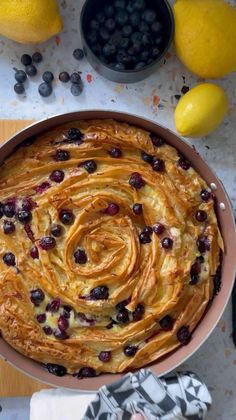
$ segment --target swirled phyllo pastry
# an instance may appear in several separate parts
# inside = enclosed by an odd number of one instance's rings
[[[0,326],[3,338],[19,352],[45,365],[51,373],[61,376],[68,373],[81,377],[93,376],[103,372],[121,372],[139,368],[158,359],[179,346],[188,344],[194,329],[219,286],[219,280],[214,282],[215,274],[219,274],[220,256],[223,244],[214,209],[214,196],[204,181],[193,168],[188,160],[161,138],[140,128],[110,120],[90,120],[64,125],[43,133],[36,138],[28,139],[1,165],[0,194]]]

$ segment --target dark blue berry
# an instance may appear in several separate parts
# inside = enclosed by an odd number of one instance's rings
[[[207,236],[201,236],[203,237],[198,237],[197,241],[197,245],[198,249],[201,254],[206,252],[210,250],[210,244],[209,240]]]
[[[90,26],[91,30],[93,30],[97,31],[99,28],[99,22],[96,20],[94,19],[90,21]]]
[[[107,286],[98,286],[91,290],[90,295],[91,299],[96,300],[107,300],[109,296],[109,290]]]
[[[149,49],[144,49],[146,50],[141,51],[140,57],[141,61],[146,62],[148,60],[150,52],[149,53]]]
[[[128,323],[129,321],[129,314],[128,310],[124,308],[120,311],[118,313],[116,317],[116,319],[119,323],[124,324]]]
[[[133,28],[135,28],[139,26],[140,20],[140,13],[138,11],[134,11],[130,16],[130,22]]]
[[[165,231],[165,227],[164,225],[160,223],[155,223],[157,224],[154,224],[152,228],[154,233],[158,235],[160,235]]]
[[[136,189],[140,189],[144,186],[145,186],[146,183],[145,182],[142,178],[142,177],[139,173],[135,172],[131,174],[129,181],[130,186],[134,187]]]
[[[153,47],[151,51],[152,55],[153,58],[157,58],[160,54],[160,52],[159,48],[155,47]]]
[[[87,256],[84,250],[83,249],[79,249],[75,251],[74,256],[75,262],[79,264],[86,264],[87,260]]]
[[[132,209],[133,209],[134,214],[138,215],[142,214],[143,209],[142,208],[142,204],[136,203],[134,204]]]
[[[46,325],[46,326],[43,327],[43,330],[46,335],[52,335],[53,331],[51,327]]]
[[[79,370],[79,371],[76,375],[78,379],[80,379],[88,377],[95,377],[96,375],[96,371],[92,368],[88,367],[84,367]]]
[[[167,237],[166,237],[162,239],[161,244],[164,249],[171,249],[173,246],[173,240],[171,238]]]
[[[142,32],[149,32],[149,27],[147,23],[142,21],[139,26],[139,31]]]
[[[158,36],[155,40],[155,44],[156,46],[160,46],[163,42],[163,37],[162,36]]]
[[[51,301],[51,302],[47,304],[46,310],[52,313],[55,313],[59,311],[61,303],[60,298],[56,298]]]
[[[113,67],[115,70],[120,71],[125,70],[125,65],[122,63],[118,63],[120,62],[116,63]]]
[[[162,31],[163,27],[162,23],[158,21],[156,21],[152,23],[151,28],[151,29],[154,34],[158,34]]]
[[[35,66],[32,64],[28,65],[25,68],[26,74],[31,77],[35,76],[37,74],[37,70]]]
[[[66,161],[70,159],[70,155],[68,151],[61,149],[57,149],[56,153],[53,157],[55,161]]]
[[[82,80],[80,74],[77,72],[75,72],[71,74],[70,79],[71,83],[74,84],[81,84],[82,82]]]
[[[51,181],[53,181],[57,183],[61,183],[64,179],[65,174],[64,173],[62,170],[54,170],[50,175],[49,177]]]
[[[25,89],[23,83],[18,83],[20,82],[16,83],[14,86],[14,89],[15,93],[19,94],[23,94],[25,91]]]
[[[35,289],[30,292],[30,299],[32,303],[36,306],[39,306],[41,302],[43,302],[45,298],[45,295],[43,291],[39,288],[37,289]]]
[[[211,198],[212,200],[212,193],[206,189],[205,189],[201,191],[200,196],[203,201],[208,202]]]
[[[115,18],[117,25],[120,25],[118,26],[122,27],[127,23],[128,19],[128,14],[127,12],[123,10],[119,10],[116,15]]]
[[[105,57],[109,57],[113,56],[116,52],[116,46],[112,44],[108,43],[106,44],[105,44],[102,50]]]
[[[44,313],[40,314],[39,313],[36,317],[38,322],[40,323],[44,323],[46,320],[46,314]]]
[[[100,23],[104,23],[105,21],[105,14],[102,12],[98,12],[95,17],[98,22]]]
[[[131,36],[131,40],[134,45],[136,42],[140,42],[141,44],[143,34],[142,33],[137,31],[138,32],[134,32]]]
[[[35,246],[33,246],[30,250],[30,256],[34,259],[39,259],[39,255],[38,248]]]
[[[65,315],[60,315],[58,321],[58,327],[61,331],[65,331],[69,326],[69,323],[66,317],[63,316]]]
[[[16,265],[15,256],[13,253],[9,252],[8,252],[3,255],[3,259],[4,263],[8,266],[14,266]]]
[[[187,170],[191,167],[191,163],[183,156],[182,155],[179,159],[178,163],[178,167],[179,165],[183,170]]]
[[[106,209],[105,211],[108,215],[113,216],[117,214],[118,213],[120,209],[118,204],[114,203],[110,203]]]
[[[43,58],[41,53],[40,52],[36,52],[32,55],[32,59],[34,63],[39,63],[41,62]]]
[[[149,154],[145,153],[147,152],[141,151],[141,156],[142,160],[146,162],[147,163],[152,164],[153,162],[153,156]]]
[[[155,157],[153,160],[152,167],[153,170],[157,172],[163,172],[165,169],[165,164],[163,160],[161,159],[159,159]]]
[[[38,88],[38,91],[41,96],[47,98],[45,97],[49,97],[52,93],[53,90],[51,84],[44,82],[40,84]]]
[[[133,30],[132,26],[130,25],[124,25],[122,29],[122,32],[125,37],[128,37],[132,34]]]
[[[32,213],[28,210],[21,210],[19,211],[18,211],[17,215],[17,219],[23,224],[29,223],[32,219]]]
[[[26,73],[24,72],[26,71],[21,70],[17,70],[15,73],[15,80],[20,83],[24,83],[26,81],[27,77]]]
[[[88,34],[87,36],[88,40],[92,46],[97,40],[97,32],[95,30],[91,30]]]
[[[110,18],[106,20],[105,25],[106,29],[110,32],[113,32],[116,26],[116,24],[114,20],[115,19]]]
[[[74,143],[81,144],[83,141],[83,134],[79,129],[75,128],[70,128],[68,131],[68,137],[67,142],[70,143]]]
[[[88,160],[83,163],[83,166],[88,173],[90,174],[94,173],[97,169],[97,165],[95,161],[93,160]]]
[[[153,228],[150,226],[146,226],[142,231],[142,233],[146,234],[150,235],[149,236],[153,234]]]
[[[61,225],[57,224],[53,224],[51,228],[51,234],[55,237],[60,237],[63,233],[63,227]]]
[[[21,57],[21,63],[25,66],[30,65],[32,63],[32,59],[31,56],[27,54],[23,54]]]
[[[156,18],[156,12],[153,10],[148,9],[144,11],[143,15],[143,19],[146,23],[150,24],[154,22]]]
[[[111,17],[113,16],[115,11],[113,6],[109,4],[107,4],[104,9],[105,15],[110,18]]]
[[[71,88],[70,90],[72,95],[74,96],[78,96],[82,93],[83,89],[83,86],[80,84],[76,84],[72,83]]]
[[[115,3],[114,4],[116,9],[125,9],[126,4],[126,0],[115,0]]]
[[[129,298],[127,299],[126,299],[122,301],[117,304],[116,303],[116,308],[118,312],[123,311],[123,308],[124,310],[126,306],[130,303],[131,299]]]
[[[70,210],[61,210],[59,213],[59,218],[62,223],[66,225],[72,225],[74,223],[75,217],[72,211]]]
[[[99,357],[98,355],[99,360],[105,363],[109,362],[111,359],[111,351],[102,351],[101,353],[100,351]]]
[[[47,83],[51,83],[54,79],[54,76],[52,72],[50,71],[45,71],[42,76],[43,81]]]
[[[141,43],[142,41],[142,45],[145,47],[149,47],[153,44],[152,35],[151,37],[150,33],[143,33]]]
[[[67,373],[67,369],[63,366],[51,363],[48,363],[45,365],[49,373],[50,373],[56,376],[61,377],[66,375]]]
[[[141,320],[145,312],[144,306],[142,304],[138,304],[135,310],[132,314],[133,321],[136,321],[134,322]]]
[[[171,329],[173,325],[173,321],[170,315],[168,315],[164,316],[159,322],[160,326],[163,330],[169,330]]]
[[[73,52],[73,57],[77,60],[82,60],[84,57],[84,53],[82,49],[77,48],[77,50],[76,48]]]
[[[130,43],[130,42],[129,38],[124,38],[126,37],[120,39],[120,47],[124,49],[125,50],[127,49]]]
[[[177,337],[179,341],[182,345],[186,345],[190,342],[191,338],[191,334],[188,327],[182,326],[177,332]]]
[[[207,214],[206,212],[202,210],[198,210],[195,215],[196,220],[200,222],[203,222],[207,220]]]
[[[7,217],[12,218],[15,214],[15,207],[14,203],[8,202],[4,204],[2,208],[3,214]]]
[[[54,238],[50,236],[46,236],[42,238],[41,238],[39,242],[40,247],[44,250],[49,250],[53,249],[56,245],[56,242]]]
[[[151,242],[152,240],[149,234],[148,233],[144,233],[142,232],[139,236],[139,240],[141,244],[146,244]]]
[[[124,348],[124,354],[128,357],[133,357],[136,353],[138,351],[138,347],[136,346],[129,345],[125,347]]]
[[[145,0],[136,0],[133,2],[133,6],[134,10],[142,11],[144,10],[146,5],[145,4]]]
[[[117,148],[118,147],[114,147],[112,148],[111,148],[108,152],[111,157],[115,158],[119,158],[122,156],[122,152],[121,149]]]
[[[10,234],[14,232],[15,231],[15,227],[14,223],[8,220],[4,220],[3,229],[4,234]]]
[[[152,142],[155,147],[160,147],[165,144],[165,143],[164,139],[159,136],[155,134],[151,133],[150,136]]]
[[[99,34],[100,38],[103,42],[107,42],[110,38],[110,35],[108,30],[104,27],[102,27],[101,29],[100,27]]]

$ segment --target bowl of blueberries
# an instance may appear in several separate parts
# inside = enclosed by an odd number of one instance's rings
[[[89,62],[99,74],[110,80],[121,83],[128,83],[137,82],[149,76],[160,64],[164,56],[172,43],[174,30],[174,20],[172,10],[167,0],[100,0],[95,2],[94,0],[86,0],[82,9],[80,26],[83,46],[85,54]]]

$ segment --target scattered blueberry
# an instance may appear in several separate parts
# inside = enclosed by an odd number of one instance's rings
[[[9,252],[8,252],[3,255],[3,259],[4,263],[8,266],[14,266],[16,265],[15,256],[13,253]]]
[[[206,212],[202,210],[198,210],[195,215],[196,220],[200,222],[203,222],[207,220],[207,214]]]
[[[142,21],[139,26],[139,31],[142,32],[149,32],[149,27],[147,23],[143,21]]]
[[[136,308],[134,312],[132,313],[133,321],[136,321],[134,322],[141,320],[145,312],[144,306],[143,305],[139,303]]]
[[[144,66],[145,68],[146,63],[144,62],[140,62],[135,65],[135,70],[139,70],[143,68]]]
[[[159,48],[155,47],[153,47],[151,51],[152,55],[153,58],[157,58],[160,54],[160,52]]]
[[[31,77],[35,76],[37,74],[37,70],[35,66],[32,64],[28,65],[25,68],[26,74]]]
[[[141,156],[142,160],[146,162],[147,163],[152,164],[153,162],[153,156],[149,154],[145,153],[147,152],[141,151]]]
[[[43,58],[41,53],[39,52],[35,52],[32,56],[32,61],[35,63],[39,63],[41,62]]]
[[[126,0],[115,0],[115,3],[114,4],[116,9],[125,9],[126,4]]]
[[[117,63],[113,66],[115,70],[116,69],[118,71],[126,70],[125,69],[125,65],[122,63],[118,63],[120,62]]]
[[[32,63],[32,59],[30,55],[26,54],[23,54],[21,57],[21,63],[25,66],[27,66],[31,64]]]
[[[61,225],[57,224],[53,224],[51,228],[51,234],[55,237],[60,237],[63,233],[63,227]]]
[[[40,323],[44,323],[46,320],[46,314],[44,313],[40,314],[39,313],[36,317],[38,322]]]
[[[210,250],[210,244],[209,240],[207,236],[201,236],[203,237],[198,237],[197,241],[197,245],[198,249],[201,254],[206,252]]]
[[[23,224],[29,223],[32,219],[32,213],[28,210],[20,210],[17,214],[17,219]]]
[[[66,83],[69,82],[70,78],[70,76],[68,72],[64,71],[59,74],[59,79],[62,83]]]
[[[142,177],[138,172],[135,172],[131,174],[129,181],[130,186],[135,188],[136,189],[141,189],[146,184]]]
[[[79,370],[79,371],[76,375],[78,379],[80,379],[88,377],[95,377],[96,375],[96,371],[92,368],[88,367],[84,367]]]
[[[140,13],[138,11],[134,11],[130,16],[130,19],[129,19],[132,26],[134,28],[138,27],[140,23]]]
[[[50,373],[56,376],[61,377],[66,375],[67,373],[67,369],[63,366],[51,363],[48,363],[45,365],[49,373]]]
[[[77,48],[77,50],[76,48],[73,52],[73,57],[77,60],[82,60],[84,57],[84,53],[82,49]]]
[[[99,28],[99,22],[97,20],[93,19],[90,21],[90,26],[91,30],[93,30],[97,31]]]
[[[87,256],[84,250],[83,249],[79,249],[74,252],[74,258],[76,263],[81,264],[86,264],[87,260]]]
[[[91,30],[88,34],[87,36],[88,40],[92,46],[96,41],[97,43],[97,34],[96,30]]]
[[[4,204],[3,205],[2,210],[4,215],[7,217],[12,218],[15,214],[15,207],[14,203],[8,202]]]
[[[112,148],[111,148],[108,152],[111,157],[115,158],[119,158],[122,156],[122,152],[121,149],[117,148],[118,147],[114,147]]]
[[[54,170],[50,175],[49,177],[51,181],[53,181],[57,183],[61,183],[64,179],[65,175],[63,171],[61,170]]]
[[[191,167],[191,163],[183,156],[182,155],[179,159],[178,164],[183,170],[187,170]]]
[[[80,74],[77,72],[75,72],[71,74],[70,79],[72,84],[81,84],[82,82],[82,80]]]
[[[99,35],[101,39],[103,42],[107,42],[110,38],[110,36],[109,32],[105,27],[101,27],[99,31]]]
[[[152,228],[154,233],[158,235],[160,235],[165,231],[165,227],[164,225],[160,223],[155,223],[157,224],[154,224]]]
[[[62,223],[66,225],[72,225],[74,223],[75,217],[72,211],[70,210],[61,210],[59,213],[59,218]]]
[[[127,299],[126,299],[122,301],[117,304],[116,303],[116,307],[117,311],[121,311],[130,303],[131,299],[129,298]]]
[[[98,286],[91,290],[90,295],[93,300],[107,300],[109,296],[109,290],[107,286]]]
[[[38,249],[36,246],[33,246],[30,251],[30,255],[33,259],[37,259],[39,258],[39,254]]]
[[[171,329],[173,325],[173,321],[170,315],[168,315],[164,316],[159,322],[160,326],[163,330],[169,330]]]
[[[171,249],[173,245],[173,240],[171,238],[167,237],[166,237],[162,239],[161,244],[164,249]]]
[[[93,160],[88,160],[84,162],[82,163],[84,164],[82,164],[85,170],[90,174],[94,173],[97,169],[97,165],[95,161]]]
[[[161,159],[159,159],[155,157],[153,160],[152,167],[153,170],[157,172],[163,172],[165,169],[165,164],[163,160]]]
[[[138,351],[138,347],[136,346],[129,345],[125,347],[124,348],[124,354],[128,357],[133,357],[136,353]]]
[[[25,91],[25,89],[23,83],[21,83],[17,82],[14,86],[14,89],[15,93],[19,94],[23,94]]]
[[[83,134],[79,129],[75,128],[70,128],[68,131],[68,138],[67,142],[70,143],[74,143],[81,144],[83,141]]]
[[[124,324],[128,323],[129,321],[129,314],[128,310],[124,308],[125,309],[123,309],[117,313],[116,319],[119,323]]]
[[[149,234],[147,233],[142,233],[144,232],[140,233],[139,238],[140,243],[143,244],[151,243],[152,241],[152,240]]]
[[[50,71],[45,71],[42,76],[43,81],[50,84],[54,80],[54,76],[52,72]]]
[[[37,289],[35,289],[30,292],[30,299],[32,303],[36,306],[39,306],[41,302],[43,302],[45,298],[45,295],[43,291],[39,288]]]
[[[51,157],[53,157],[55,161],[66,161],[70,159],[70,155],[68,151],[61,149],[57,149],[56,154]]]
[[[201,191],[200,196],[203,201],[208,202],[211,198],[212,200],[212,194],[209,190],[205,189]]]
[[[47,304],[46,310],[52,313],[54,313],[58,312],[61,304],[60,298],[56,298],[51,301],[51,302]]]
[[[46,326],[43,327],[43,330],[46,335],[52,335],[53,331],[51,327],[46,325]]]
[[[191,333],[189,331],[188,327],[182,326],[177,332],[177,337],[179,341],[182,345],[186,345],[190,342],[191,338]]]
[[[132,209],[133,209],[134,214],[138,215],[142,214],[143,211],[142,204],[136,203],[134,204]]]
[[[22,211],[23,210],[30,211],[34,209],[36,206],[37,208],[37,203],[33,201],[30,197],[27,197],[23,198],[21,206]]]
[[[72,307],[71,307],[68,305],[64,305],[63,308],[63,316],[68,319],[69,319],[71,315]]]
[[[150,136],[152,142],[155,147],[160,147],[164,145],[165,143],[164,139],[161,137],[155,134],[151,133]]]
[[[49,97],[52,93],[52,88],[51,84],[44,82],[40,84],[38,88],[38,91],[41,96],[47,98],[45,97]]]
[[[150,52],[149,53],[149,49],[144,49],[146,50],[141,51],[140,58],[142,62],[144,62],[148,60]]]
[[[112,354],[111,356],[111,351],[101,351],[98,357],[100,361],[104,362],[105,363],[109,362],[111,360]]]
[[[105,211],[108,215],[113,216],[117,214],[118,213],[120,209],[118,204],[114,203],[110,203],[106,209]]]
[[[42,249],[45,250],[49,250],[53,249],[56,245],[56,242],[54,238],[50,236],[46,236],[44,237],[39,240],[39,244]]]
[[[158,36],[155,40],[155,44],[156,46],[160,46],[163,42],[163,37],[162,36]]]
[[[14,232],[15,230],[15,225],[12,221],[4,220],[3,228],[4,234],[10,234]]]
[[[15,80],[20,83],[24,83],[27,79],[27,75],[26,75],[25,71],[21,70],[17,70],[15,73]]]
[[[75,83],[77,84],[73,83],[72,84],[70,90],[72,95],[75,96],[79,96],[81,94],[83,90],[83,86],[81,84]]]
[[[61,314],[58,320],[58,328],[63,331],[64,331],[69,327],[69,323],[67,319],[67,318],[62,315]]]
[[[134,10],[143,11],[145,8],[145,0],[136,0],[133,2],[133,6]]]
[[[189,87],[184,85],[181,90],[182,94],[184,95],[188,92],[190,88]]]
[[[158,34],[162,31],[163,27],[162,23],[158,21],[156,21],[152,23],[151,28],[151,29],[154,34]]]

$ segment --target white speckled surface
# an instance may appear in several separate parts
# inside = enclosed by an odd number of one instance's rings
[[[173,48],[167,55],[165,62],[157,72],[144,81],[136,84],[128,85],[115,84],[104,79],[94,72],[86,60],[79,62],[72,57],[73,49],[80,46],[79,25],[79,15],[83,0],[64,0],[60,2],[65,24],[63,32],[38,48],[19,45],[0,36],[0,118],[29,119],[37,120],[55,114],[76,110],[93,108],[121,110],[138,114],[152,119],[174,130],[173,113],[177,101],[174,95],[181,94],[181,88],[185,85],[191,87],[200,81],[183,67],[176,57]],[[207,419],[214,420],[227,420],[236,419],[236,351],[231,338],[231,305],[229,304],[222,319],[210,337],[200,350],[185,363],[183,367],[196,372],[204,379],[211,391],[213,399],[213,407]],[[224,184],[232,202],[235,212],[236,206],[236,73],[216,82],[227,90],[230,102],[229,113],[222,126],[212,135],[202,139],[189,140],[215,171]],[[19,97],[13,92],[14,78],[13,67],[21,68],[20,57],[22,53],[32,53],[37,49],[43,53],[44,61],[38,65],[39,74],[26,83],[26,95]],[[82,95],[76,98],[70,94],[69,86],[61,84],[58,80],[58,73],[64,70],[71,72],[75,70],[81,71],[85,87]],[[38,94],[37,88],[44,70],[50,70],[55,74],[54,91],[52,96],[44,100]]]

